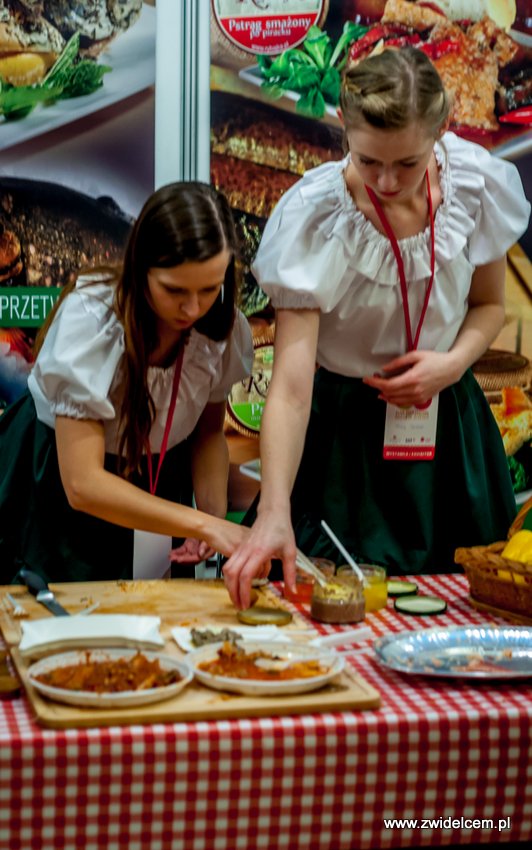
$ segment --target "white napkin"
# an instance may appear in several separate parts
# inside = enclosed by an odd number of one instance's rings
[[[64,616],[58,617],[49,617],[37,620],[21,621],[22,636],[19,646],[19,650],[23,656],[39,657],[55,650],[78,648],[110,647],[127,647],[143,649],[159,649],[164,646],[164,641],[159,631],[161,621],[159,617],[122,614],[91,614],[91,617]]]

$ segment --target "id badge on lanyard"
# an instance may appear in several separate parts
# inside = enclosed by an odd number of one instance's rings
[[[383,451],[383,459],[388,460],[432,460],[435,455],[438,406],[438,394],[423,406],[400,407],[387,402]],[[400,283],[406,332],[409,351],[417,350],[421,329],[424,321],[433,284],[435,271],[435,248],[434,221],[429,177],[428,170],[425,174],[430,224],[431,252],[431,271],[415,336],[413,336],[408,299],[408,291],[402,257],[396,237],[376,195],[370,187],[365,187],[371,201],[389,239],[396,260]]]
[[[431,399],[429,406],[422,409],[413,406],[401,407],[387,403],[384,437],[383,458],[387,460],[432,460],[435,455],[438,406],[439,397],[437,395]]]

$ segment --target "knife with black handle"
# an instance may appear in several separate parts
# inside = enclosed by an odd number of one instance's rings
[[[35,596],[36,600],[47,608],[52,613],[57,616],[64,616],[70,614],[57,601],[54,594],[49,588],[46,582],[41,576],[34,572],[23,567],[19,572],[20,577],[30,592]]]

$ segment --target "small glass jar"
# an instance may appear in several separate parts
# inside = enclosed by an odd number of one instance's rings
[[[310,603],[315,582],[312,576],[296,568],[296,593],[291,593],[285,583],[284,588],[284,597],[290,601],[301,603]],[[308,559],[315,564],[325,576],[329,577],[334,575],[336,564],[330,560],[318,557],[311,557]]]
[[[313,619],[326,623],[355,623],[364,619],[365,609],[364,593],[362,584],[354,572],[346,572],[332,576],[324,587],[315,582],[311,600],[310,614]]]
[[[365,577],[364,593],[365,599],[366,612],[376,611],[386,607],[388,594],[387,587],[387,577],[385,568],[377,565],[361,564],[360,567]]]
[[[366,613],[376,611],[385,607],[387,603],[387,578],[386,569],[382,566],[367,564],[358,564],[359,568],[363,572],[365,579],[363,591],[365,600],[365,609]],[[338,573],[343,576],[354,573],[351,566],[346,564],[338,567]]]

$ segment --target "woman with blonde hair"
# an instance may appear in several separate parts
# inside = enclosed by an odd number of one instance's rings
[[[407,47],[370,56],[346,73],[341,92],[341,111],[349,153],[342,161],[326,163],[310,171],[283,196],[266,226],[253,271],[277,310],[274,367],[261,428],[262,485],[257,517],[250,535],[228,561],[223,571],[235,604],[247,605],[251,577],[264,573],[265,558],[281,559],[286,582],[293,583],[296,544],[308,554],[337,558],[338,553],[319,525],[323,518],[357,560],[384,565],[391,574],[453,571],[455,547],[486,543],[502,538],[515,514],[515,503],[500,435],[488,405],[469,368],[498,335],[504,320],[505,254],[527,227],[529,209],[516,168],[448,131],[449,101],[437,71],[422,51]]]

